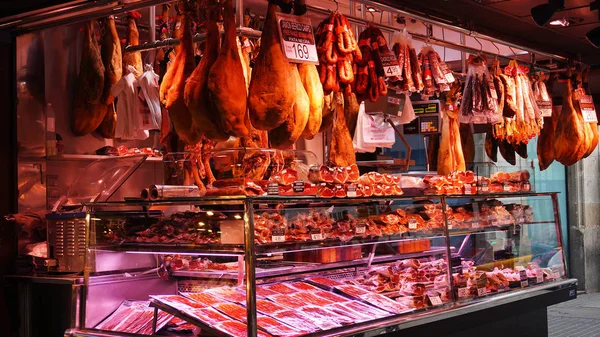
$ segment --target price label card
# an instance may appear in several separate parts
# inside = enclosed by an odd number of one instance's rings
[[[478,297],[485,296],[486,294],[486,289],[485,287],[483,288],[477,288],[477,295]]]
[[[346,193],[347,197],[354,198],[352,197],[357,197],[357,185],[355,184],[351,184],[347,186]]]
[[[283,229],[273,229],[272,232],[272,242],[277,243],[284,242],[286,241],[285,234],[285,230]]]
[[[488,192],[489,190],[488,184],[487,182],[483,182],[481,186],[481,191],[484,192]]]
[[[487,294],[486,289],[487,281],[487,277],[484,273],[479,279],[478,278],[476,283],[477,287],[477,296],[484,296]]]
[[[499,226],[499,222],[497,218],[494,216],[489,216],[488,219],[488,224],[489,226],[493,226],[495,227]]]
[[[542,117],[551,117],[552,115],[552,102],[550,101],[538,101],[536,102],[540,111]]]
[[[452,230],[453,226],[450,222],[447,227],[449,229],[447,230]]]
[[[388,103],[395,105],[400,105],[401,103],[401,99],[397,97],[392,96],[388,96]]]
[[[462,288],[458,288],[458,298],[460,299],[469,297],[469,292],[468,288],[464,287],[460,287]]]
[[[270,195],[279,195],[279,185],[276,183],[269,183],[267,186],[267,194]]]
[[[304,16],[299,16],[289,15],[281,13],[277,13],[277,17],[280,36],[283,52],[289,62],[302,63],[308,63],[319,64],[313,31],[313,27],[310,19]]]
[[[315,229],[311,229],[310,234],[311,232],[311,239],[316,241],[319,240],[323,240],[323,236],[320,230],[321,229],[316,228]]]
[[[560,270],[558,267],[552,267],[552,278],[556,280],[556,279],[560,279],[561,275]]]
[[[409,220],[408,225],[409,229],[410,229],[414,230],[418,228],[418,224],[416,219],[412,218],[410,219]]]
[[[543,283],[544,281],[544,275],[542,269],[538,268],[535,269],[536,273],[536,283]]]
[[[452,83],[456,80],[455,79],[451,71],[448,66],[445,62],[440,62],[440,68],[445,78],[448,83]]]
[[[355,229],[355,233],[358,234],[364,234],[366,231],[366,226],[363,224],[358,224],[356,228]]]
[[[597,122],[597,116],[595,108],[592,97],[588,95],[582,95],[579,101],[579,103],[583,116],[584,122]]]
[[[303,181],[295,181],[293,184],[293,191],[296,193],[303,193],[305,189],[305,185]]]
[[[481,226],[481,225],[480,221],[476,220],[473,220],[471,223],[472,228],[480,228]]]
[[[471,194],[472,192],[472,185],[470,184],[464,184],[464,194]]]
[[[506,192],[510,192],[510,185],[508,184],[504,184],[503,187],[503,191]]]
[[[520,274],[521,286],[522,288],[530,286],[529,285],[526,270],[520,270],[519,273]]]
[[[401,70],[396,56],[394,52],[390,51],[381,54],[381,61],[383,66],[384,72],[386,77],[397,77],[401,76]]]
[[[523,192],[527,192],[531,191],[531,184],[528,182],[524,182],[522,185],[522,190]]]
[[[441,300],[440,296],[436,296],[428,295],[428,297],[430,301],[432,306],[439,306],[443,304],[442,300]]]

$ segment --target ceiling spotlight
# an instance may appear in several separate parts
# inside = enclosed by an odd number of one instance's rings
[[[531,14],[533,19],[537,25],[542,26],[546,25],[551,19],[558,9],[564,8],[564,0],[549,0],[547,4],[540,5],[536,6],[531,9]]]
[[[570,25],[579,23],[583,22],[583,18],[569,17],[565,17],[561,18],[555,19],[549,22],[549,25],[553,26],[566,27],[570,26]]]
[[[587,34],[586,32],[586,38],[594,47],[599,48],[600,48],[600,27],[596,27],[588,32]]]

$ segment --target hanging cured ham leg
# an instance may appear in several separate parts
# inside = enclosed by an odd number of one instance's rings
[[[184,93],[186,82],[194,70],[194,53],[189,19],[184,15],[182,19],[183,33],[181,39],[181,48],[173,64],[169,69],[167,74],[172,73],[168,83],[166,75],[161,87],[161,93],[166,96],[160,99],[166,99],[165,106],[169,112],[170,117],[178,136],[188,144],[194,144],[200,141],[201,135],[193,125],[192,118],[184,99]]]
[[[447,95],[446,102],[444,106],[441,137],[439,148],[437,170],[438,174],[443,175],[447,175],[455,171],[464,171],[466,170],[460,134],[458,119],[458,110],[456,106],[456,95],[460,90],[460,85],[453,85],[450,91]]]
[[[297,70],[295,65],[289,63],[284,57],[280,43],[276,17],[277,5],[271,0],[269,4],[262,35],[260,49],[253,68],[249,91],[248,104],[250,119],[254,127],[260,130],[271,130],[282,124],[295,109],[298,80],[294,74]]]
[[[332,166],[341,167],[346,167],[356,163],[356,157],[351,136],[345,118],[343,103],[336,106],[331,142],[329,152],[329,161]],[[343,93],[333,93],[338,97],[334,98],[343,101]]]
[[[586,145],[586,137],[584,129],[583,120],[582,116],[576,111],[573,105],[571,82],[570,78],[565,84],[565,89],[562,110],[556,124],[554,150],[555,148],[555,159],[566,166],[572,165],[583,157],[587,151],[589,146],[589,141]]]
[[[214,102],[218,112],[219,124],[223,131],[233,136],[244,137],[249,134],[249,119],[247,111],[246,88],[243,65],[238,51],[236,33],[234,8],[232,0],[226,0],[224,9],[225,33],[223,44],[218,57],[211,69],[208,78],[208,86],[209,96]]]
[[[102,103],[107,105],[107,111],[104,118],[97,131],[103,138],[114,138],[117,120],[113,104],[114,98],[111,94],[111,89],[122,77],[122,62],[121,46],[115,23],[114,17],[110,16],[104,20],[106,34],[103,36],[101,54],[103,63],[105,67],[105,71],[104,88],[102,98]]]
[[[322,85],[321,85],[316,65],[303,63],[298,65],[298,71],[304,88],[308,95],[310,106],[308,122],[301,136],[306,139],[312,139],[318,133],[321,126],[322,120],[324,96]]]
[[[213,141],[226,141],[230,136],[219,126],[219,115],[216,113],[217,109],[213,100],[209,98],[208,84],[208,80],[210,69],[215,63],[219,54],[220,48],[220,36],[216,20],[217,13],[211,11],[208,16],[208,20],[206,24],[207,36],[203,57],[185,84],[184,99],[190,113],[194,124],[198,131]]]
[[[78,78],[75,85],[75,98],[73,114],[73,133],[78,136],[82,136],[91,132],[97,128],[104,118],[108,107],[100,101],[104,90],[104,79],[105,69],[103,64],[98,46],[95,39],[93,21],[90,21],[85,23],[83,48],[79,74]]]
[[[133,12],[128,13],[128,27],[127,25],[128,42],[130,46],[135,46],[139,45],[139,34],[136,23],[136,19],[140,18],[142,16],[137,12],[133,11]],[[123,56],[123,60],[124,70],[129,65],[135,68],[135,76],[138,77],[143,74],[143,66],[142,61],[141,52],[137,51],[138,52],[133,52],[127,53]]]

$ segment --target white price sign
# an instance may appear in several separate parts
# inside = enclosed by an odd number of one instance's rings
[[[544,275],[542,270],[538,268],[535,269],[536,273],[536,283],[543,283],[544,281]]]
[[[360,225],[356,227],[355,232],[357,234],[364,234],[366,231],[366,226],[362,225]]]
[[[597,122],[597,116],[595,108],[592,97],[588,95],[583,95],[580,100],[579,102],[580,106],[583,116],[584,122]]]
[[[439,306],[443,304],[442,300],[441,300],[440,296],[428,296],[429,299],[433,307],[434,306]]]
[[[278,25],[283,52],[289,62],[302,63],[310,63],[319,64],[311,20],[304,16],[299,16],[289,15],[281,13],[277,13]]]
[[[311,233],[311,239],[316,241],[323,240],[323,236],[321,232],[314,232],[316,233]]]
[[[486,288],[477,288],[477,296],[482,297],[480,296],[485,296],[486,294]]]
[[[272,238],[272,242],[276,243],[280,243],[285,242],[285,236],[279,235],[273,235]]]
[[[551,117],[552,115],[552,102],[550,101],[537,101],[537,104],[540,111],[542,117]]]
[[[458,299],[465,298],[469,297],[469,292],[468,288],[464,287],[460,288],[458,288]]]
[[[411,218],[408,223],[408,225],[409,229],[410,229],[414,230],[418,228],[417,221],[416,219],[412,218]]]
[[[397,77],[401,76],[401,69],[398,62],[397,58],[394,52],[388,51],[381,55],[381,61],[386,78],[387,77]]]

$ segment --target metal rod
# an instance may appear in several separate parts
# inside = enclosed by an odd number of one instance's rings
[[[457,299],[457,295],[454,291],[455,287],[453,283],[454,283],[452,275],[452,261],[450,245],[449,229],[448,228],[449,222],[446,210],[447,210],[447,201],[445,196],[441,198],[441,200],[443,217],[445,225],[444,228],[444,234],[446,241],[446,246],[447,270],[447,275],[449,288],[453,290],[451,293],[451,300],[455,303]]]
[[[557,193],[551,193],[551,197],[554,211],[555,223],[557,235],[557,244],[560,245],[562,254],[564,270],[567,277],[570,277],[570,267],[567,262],[563,239],[562,228],[558,198]]]
[[[149,27],[150,25],[149,36],[150,42],[153,43],[156,41],[156,7],[154,6],[150,6],[149,11]],[[155,51],[151,51],[148,59],[150,64],[154,64],[156,52]]]
[[[180,41],[178,38],[167,38],[167,39],[144,43],[136,46],[127,46],[124,50],[125,53],[140,51],[147,51],[179,45]],[[250,28],[244,27],[238,27],[236,30],[236,34],[239,36],[243,36],[251,38],[260,38],[262,33],[262,32]],[[193,40],[194,42],[198,42],[206,40],[206,33],[199,33],[194,35]],[[225,31],[220,31],[220,34],[223,35]]]
[[[254,208],[253,201],[247,199],[244,203],[244,229],[245,233],[244,237],[245,251],[245,266],[246,298],[247,317],[248,337],[257,337],[257,323],[256,300],[255,258],[254,225]]]
[[[475,37],[475,36],[488,41],[492,41],[519,49],[565,62],[569,62],[569,58],[563,56],[545,52],[516,44],[470,30],[456,26],[452,23],[446,23],[423,15],[399,9],[394,7],[369,0],[359,0],[363,3],[368,6],[392,12],[401,15],[409,16],[409,17],[429,23],[461,33]]]

